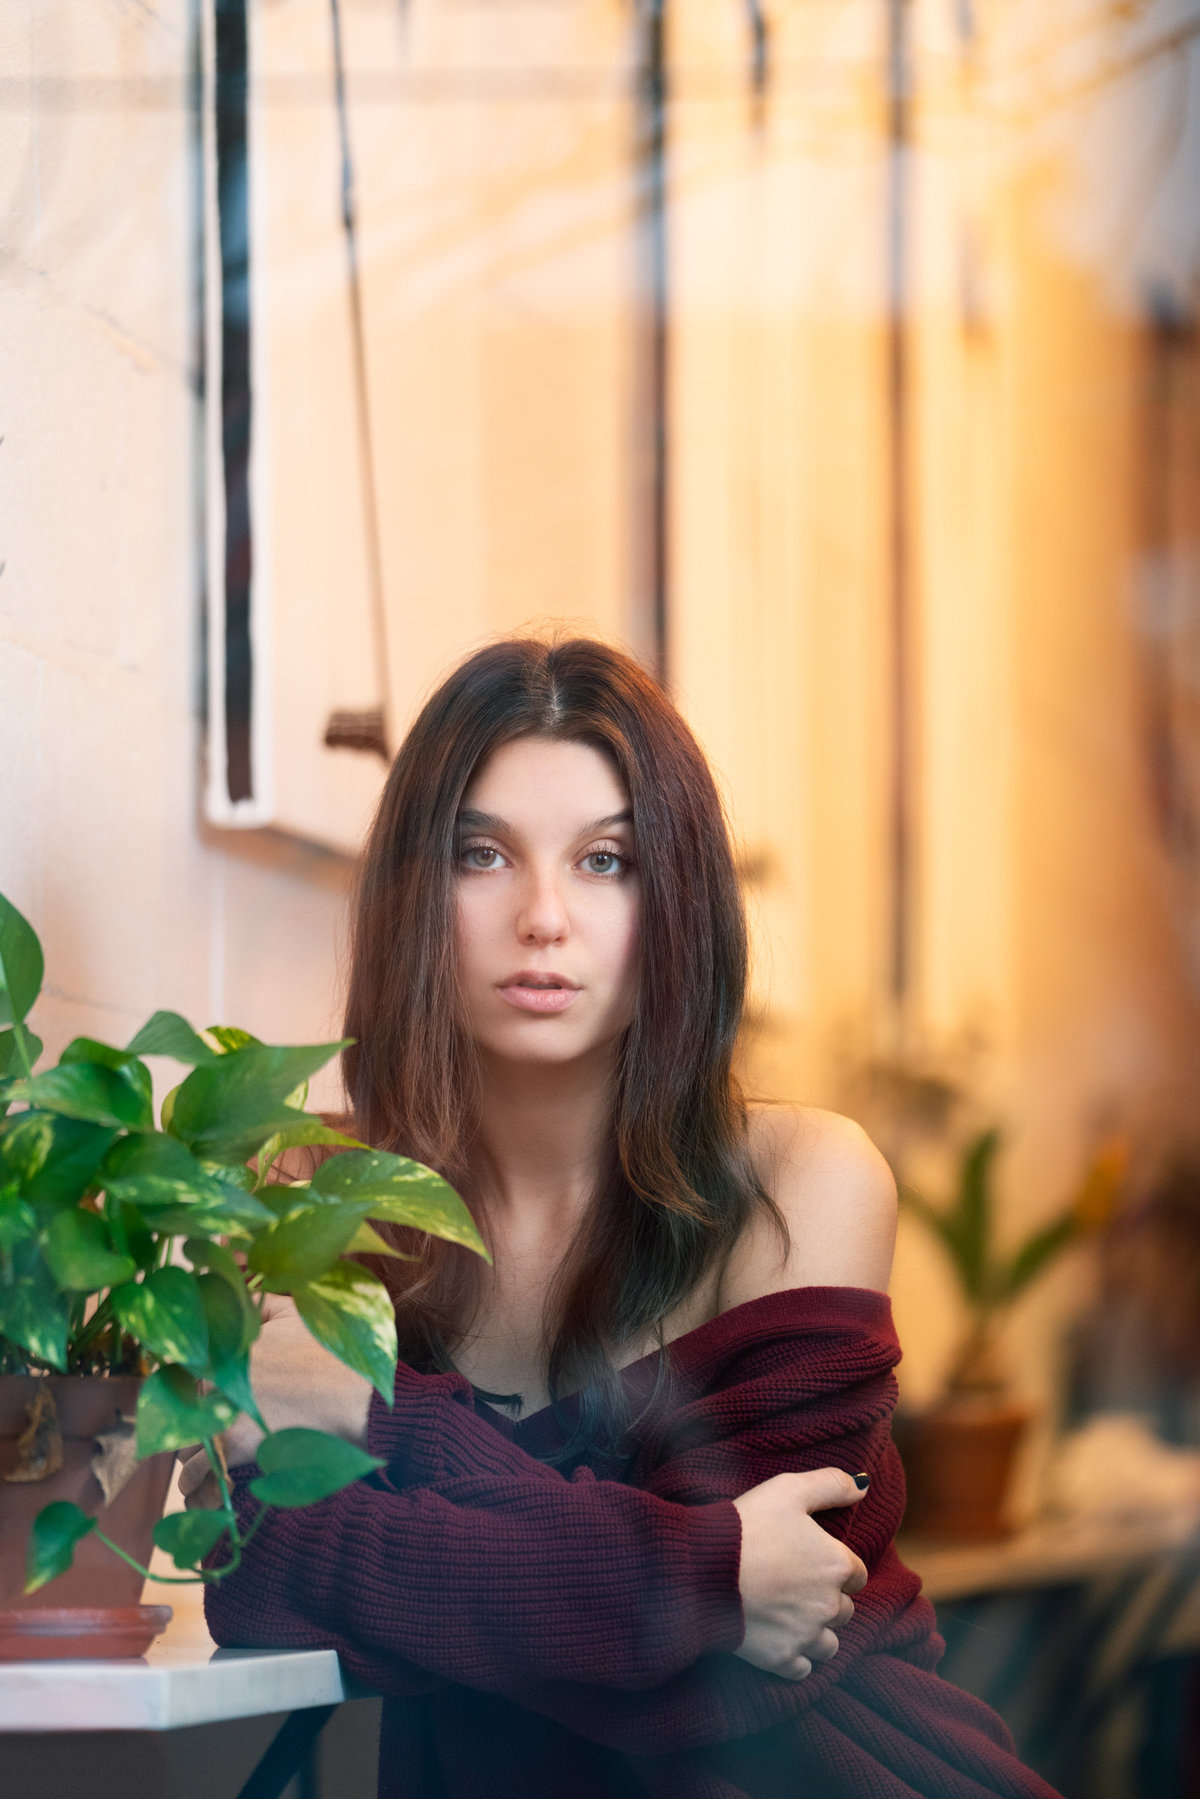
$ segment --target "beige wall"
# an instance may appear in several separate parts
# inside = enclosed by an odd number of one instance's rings
[[[151,10],[34,1],[0,8],[0,394],[0,533],[0,886],[34,921],[45,944],[49,979],[34,1019],[53,1053],[80,1031],[123,1043],[154,1006],[175,1007],[200,1025],[224,1019],[276,1040],[322,1040],[335,1024],[335,942],[345,871],[313,853],[204,835],[198,823],[199,558],[197,554],[195,344],[190,268],[190,173],[184,85],[191,19],[184,0]]]

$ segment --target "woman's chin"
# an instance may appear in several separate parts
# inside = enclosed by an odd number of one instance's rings
[[[581,1064],[609,1058],[620,1033],[598,1036],[593,1033],[544,1028],[548,1021],[540,1020],[541,1028],[516,1028],[477,1037],[477,1046],[484,1056],[506,1064],[548,1069]]]

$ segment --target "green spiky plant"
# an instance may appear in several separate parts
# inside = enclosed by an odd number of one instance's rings
[[[219,1581],[235,1569],[255,1524],[240,1533],[217,1437],[243,1412],[262,1425],[248,1364],[266,1294],[290,1294],[313,1337],[391,1401],[397,1352],[394,1314],[385,1284],[353,1256],[396,1254],[372,1227],[383,1220],[488,1253],[462,1200],[433,1170],[399,1156],[374,1151],[305,1111],[308,1079],[345,1045],[278,1047],[224,1026],[198,1032],[176,1013],[157,1011],[124,1048],[76,1037],[52,1068],[38,1069],[43,1047],[25,1022],[43,984],[43,950],[29,922],[0,894],[0,1353],[0,1373],[142,1375],[136,1418],[137,1458],[199,1442],[206,1450],[220,1497],[219,1507],[164,1516],[153,1537],[188,1580]],[[332,1494],[381,1464],[351,1443],[318,1431],[287,1429],[265,1435],[252,1491],[264,1507],[306,1505]],[[139,1568],[78,1506],[59,1500],[40,1511],[30,1537],[25,1591],[33,1592],[70,1567],[76,1543],[93,1532],[124,1560]],[[272,1169],[286,1148],[324,1144],[340,1149],[305,1182],[273,1182]],[[156,1127],[147,1055],[170,1057],[191,1070],[164,1101]],[[220,1549],[220,1566],[200,1566]]]
[[[952,1396],[984,1396],[1001,1392],[1006,1384],[997,1364],[995,1344],[997,1325],[1008,1309],[1069,1246],[1101,1220],[1120,1176],[1120,1150],[1110,1145],[1098,1154],[1073,1201],[1007,1254],[997,1246],[994,1222],[993,1179],[1002,1134],[993,1127],[970,1139],[961,1156],[956,1189],[948,1206],[937,1207],[910,1186],[901,1184],[901,1203],[933,1232],[948,1257],[969,1315],[969,1325],[949,1375],[948,1390]]]

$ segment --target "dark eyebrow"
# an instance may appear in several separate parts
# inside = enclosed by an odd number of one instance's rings
[[[487,831],[497,835],[504,835],[510,832],[512,827],[501,817],[472,808],[466,808],[459,812],[455,825],[459,831],[468,830]],[[589,836],[617,826],[632,823],[633,816],[630,808],[620,812],[600,818],[585,826],[578,835]]]
[[[508,828],[506,821],[499,817],[476,809],[467,808],[460,811],[456,820],[456,830],[479,830],[488,831],[494,834],[503,834]]]

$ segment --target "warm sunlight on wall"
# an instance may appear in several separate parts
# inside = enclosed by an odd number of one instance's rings
[[[910,0],[907,141],[890,113],[883,0],[769,6],[765,64],[733,0],[688,0],[667,10],[668,666],[678,696],[719,768],[740,836],[756,926],[755,1012],[746,1061],[752,1085],[770,1096],[846,1104],[856,1064],[878,1057],[950,1056],[981,1119],[1001,1121],[1009,1135],[1002,1198],[1014,1234],[1064,1198],[1098,1130],[1160,1146],[1193,1126],[1199,1045],[1195,742],[1197,371],[1190,273],[1200,222],[1194,171],[1199,112],[1181,87],[1175,0],[1118,9],[1089,0],[1065,19],[1033,0],[951,6]],[[315,1037],[336,1016],[334,946],[347,869],[311,850],[251,835],[241,842],[197,827],[197,637],[204,532],[195,504],[198,372],[186,0],[102,24],[83,0],[59,0],[0,17],[4,67],[16,72],[0,118],[12,240],[22,245],[0,289],[0,339],[9,365],[0,626],[9,674],[1,879],[43,929],[63,989],[49,994],[51,1044],[84,1029],[108,1035],[152,1004]],[[556,7],[344,0],[389,659],[398,724],[457,647],[527,619],[585,621],[651,654],[646,581],[646,321],[649,295],[636,241],[634,50],[625,0]],[[281,0],[252,9],[275,84],[263,87],[256,128],[265,160],[255,206],[265,236],[259,499],[265,569],[272,583],[277,827],[313,839],[351,841],[381,766],[323,749],[319,738],[331,704],[370,704],[360,430],[354,415],[326,6]],[[902,456],[909,651],[905,791],[911,836],[904,991],[895,992],[893,503]],[[895,1282],[913,1396],[931,1392],[958,1321],[936,1253],[904,1230]],[[1011,1350],[1031,1392],[1048,1390],[1060,1310],[1078,1277],[1065,1264],[1015,1321]],[[889,287],[901,262],[900,340],[889,333]],[[953,1062],[952,1046],[973,1035],[979,1055]]]
[[[852,9],[863,37],[816,8],[782,45],[828,68],[845,56],[839,92],[861,97],[841,114],[833,143],[811,144],[820,103],[770,105],[756,131],[746,104],[679,101],[677,337],[679,678],[689,709],[727,776],[754,870],[768,1014],[750,1060],[761,1089],[838,1101],[848,1056],[931,1053],[955,1070],[951,1046],[973,1036],[980,1052],[957,1066],[981,1117],[1007,1129],[1002,1201],[1013,1234],[1064,1200],[1100,1131],[1122,1129],[1148,1154],[1195,1133],[1200,1014],[1188,891],[1157,815],[1146,656],[1194,607],[1196,501],[1184,499],[1148,544],[1145,486],[1171,476],[1145,468],[1156,405],[1174,407],[1177,466],[1194,468],[1196,384],[1157,398],[1151,303],[1197,240],[1198,205],[1171,172],[1197,127],[1190,114],[1156,165],[1154,124],[1177,78],[1169,61],[1137,60],[1123,81],[1111,73],[1133,49],[1118,18],[1094,5],[1067,46],[1032,6],[973,9],[973,31],[955,32],[948,9],[912,9],[913,102],[906,167],[905,451],[908,485],[912,825],[910,981],[901,1009],[889,1002],[885,937],[895,878],[884,817],[889,777],[884,181],[886,119],[881,81],[856,90],[851,71],[879,53],[867,9]],[[957,1327],[953,1295],[934,1249],[904,1230],[895,1285],[911,1397],[929,1395]],[[1044,1395],[1051,1388],[1061,1309],[1079,1275],[1064,1265],[1016,1315],[1009,1345],[1023,1385]],[[1142,568],[1155,557],[1193,583],[1155,625]],[[692,78],[718,52],[696,35]]]

